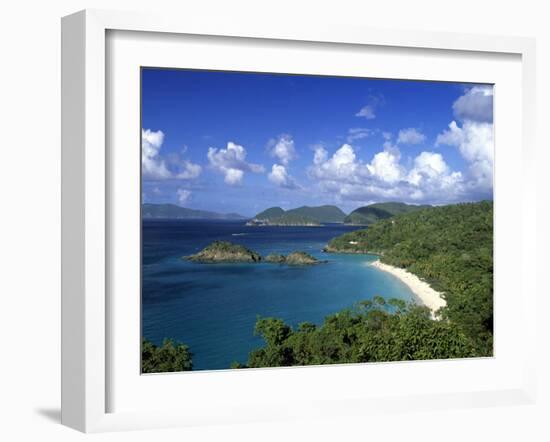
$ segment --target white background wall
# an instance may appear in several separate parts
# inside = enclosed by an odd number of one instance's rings
[[[349,23],[381,28],[400,28],[530,36],[537,37],[539,96],[538,100],[539,196],[541,203],[548,200],[548,156],[546,133],[550,115],[548,110],[550,67],[550,16],[542,1],[482,1],[408,0],[307,2],[294,0],[260,1],[233,0],[229,1],[103,0],[60,0],[54,1],[13,0],[1,6],[0,45],[0,94],[0,319],[0,439],[7,441],[30,440],[82,440],[87,436],[59,426],[60,289],[60,17],[84,8],[104,8],[128,10],[164,10],[176,14],[220,15],[229,19],[233,15],[245,15],[251,20],[268,18],[277,21]],[[309,440],[358,439],[459,440],[549,440],[550,392],[549,326],[539,321],[540,374],[540,398],[537,406],[512,407],[370,416],[360,421],[344,419],[320,422],[304,422],[94,435],[92,439],[101,441],[182,440]],[[548,235],[542,229],[549,224],[548,210],[541,205],[539,216],[539,267],[542,280]],[[539,305],[533,307],[533,314],[543,314],[549,307],[547,286],[539,284]]]

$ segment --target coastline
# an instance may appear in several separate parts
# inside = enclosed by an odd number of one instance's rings
[[[441,293],[433,289],[429,284],[422,280],[417,276],[403,269],[382,263],[379,259],[369,264],[379,269],[391,274],[407,285],[419,300],[424,305],[430,309],[434,318],[436,317],[435,312],[440,308],[446,306],[446,302],[441,295]]]

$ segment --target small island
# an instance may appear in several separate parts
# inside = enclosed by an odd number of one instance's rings
[[[260,262],[262,259],[261,255],[243,246],[226,241],[216,241],[211,244],[196,254],[183,258],[192,261],[206,263],[214,263],[218,262],[222,263],[255,262]]]
[[[264,260],[261,255],[249,249],[244,246],[226,241],[216,241],[195,254],[181,258],[195,262],[204,263],[258,263],[263,261],[268,263],[294,265],[313,265],[328,262],[319,260],[307,253],[302,251],[295,251],[286,256],[279,254],[268,254]]]
[[[283,264],[292,265],[313,265],[321,263],[325,263],[328,261],[322,261],[317,259],[311,255],[305,252],[301,251],[297,251],[291,253],[285,257],[284,255],[275,254],[271,254],[266,257],[266,262]]]

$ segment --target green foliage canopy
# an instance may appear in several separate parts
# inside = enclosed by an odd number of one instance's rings
[[[458,327],[475,342],[478,356],[488,356],[492,355],[493,331],[493,203],[488,201],[469,203],[429,208],[396,216],[396,217],[378,222],[366,229],[345,234],[332,240],[327,247],[327,251],[357,253],[375,253],[380,255],[382,262],[405,269],[425,280],[436,290],[441,291],[448,304],[440,313],[443,319],[449,320]]]
[[[142,342],[142,373],[157,373],[187,371],[192,370],[192,354],[187,346],[168,339],[164,340],[162,346],[159,347],[144,339]]]
[[[263,337],[266,346],[250,352],[247,367],[264,367],[393,361],[471,357],[476,355],[473,342],[458,328],[448,321],[433,321],[427,308],[411,304],[407,305],[401,300],[392,299],[387,302],[381,297],[377,297],[372,301],[364,301],[352,309],[344,310],[326,318],[322,326],[318,327],[310,323],[302,323],[295,331],[278,318],[259,318],[256,324],[255,332]]]

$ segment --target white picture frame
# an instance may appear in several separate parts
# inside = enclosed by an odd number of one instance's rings
[[[161,409],[110,411],[109,393],[114,387],[109,373],[113,358],[109,343],[109,328],[116,319],[112,314],[108,297],[109,279],[108,269],[110,236],[117,230],[110,229],[112,202],[109,185],[109,155],[106,122],[109,117],[106,74],[108,52],[106,39],[109,32],[151,32],[175,36],[216,36],[220,38],[257,39],[296,45],[304,42],[355,47],[400,48],[404,51],[417,49],[474,54],[508,54],[521,58],[521,148],[519,152],[524,179],[519,194],[522,210],[517,221],[520,226],[521,298],[517,305],[522,308],[535,301],[536,292],[533,260],[536,255],[534,174],[528,173],[534,166],[535,40],[525,38],[367,29],[324,24],[299,26],[240,21],[221,23],[189,17],[172,17],[93,10],[87,10],[63,18],[62,25],[62,364],[62,423],[84,432],[255,421],[303,417],[351,414],[366,414],[375,409],[391,412],[414,409],[451,408],[533,402],[536,392],[534,354],[535,323],[525,315],[520,319],[524,341],[523,351],[517,358],[522,374],[497,388],[485,389],[478,385],[453,393],[434,390],[421,395],[417,393],[340,396],[336,393],[310,402],[259,407],[250,396],[235,401],[229,413],[217,413],[214,405],[194,410]],[[280,369],[247,371],[237,373],[243,389],[252,389],[275,378]],[[216,379],[212,373],[198,373],[203,384],[213,378],[218,382],[235,381],[234,375],[224,372]],[[178,381],[176,376],[157,376],[166,378],[165,384]],[[422,362],[409,364],[408,368],[422,370]],[[329,367],[333,377],[345,367]],[[308,373],[326,368],[307,367]]]

